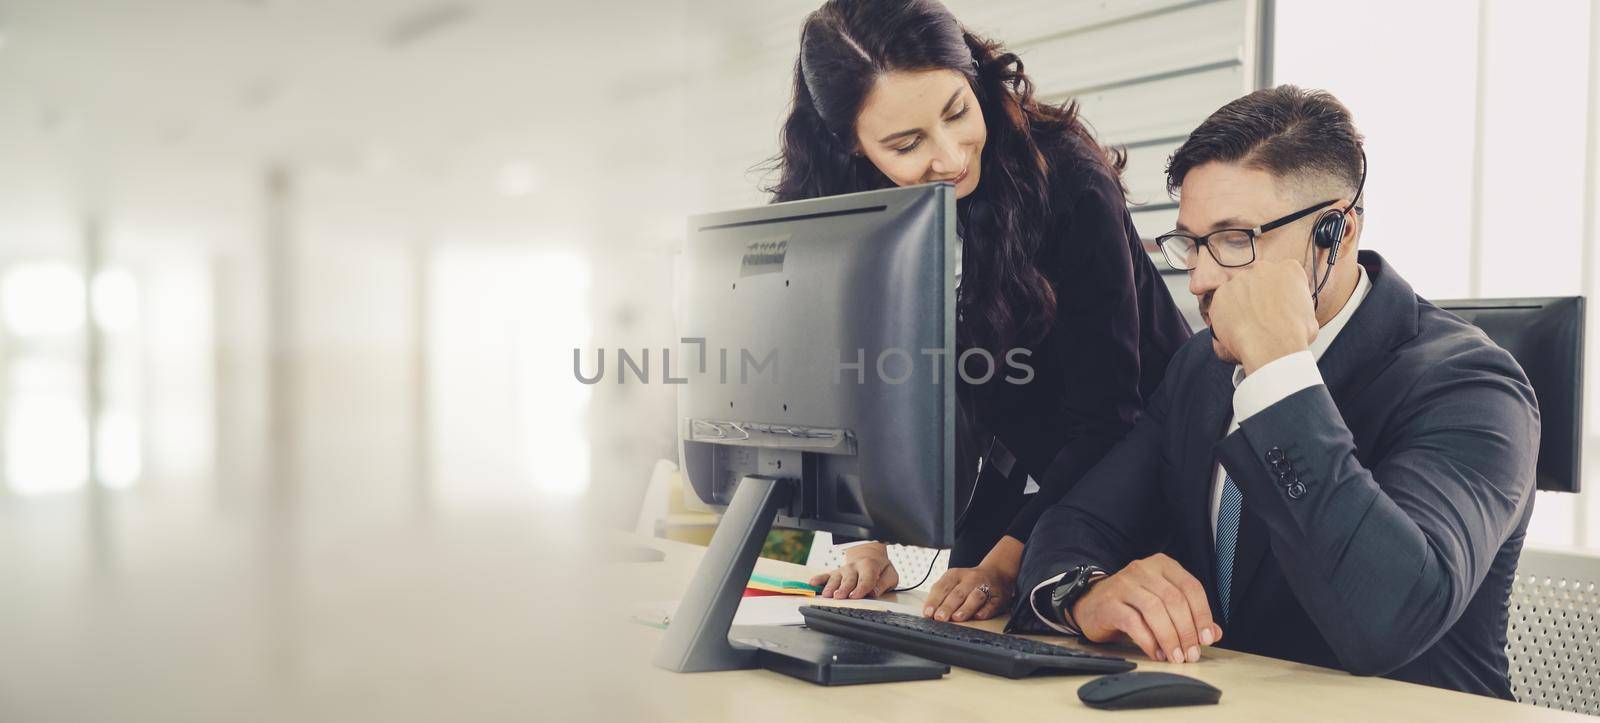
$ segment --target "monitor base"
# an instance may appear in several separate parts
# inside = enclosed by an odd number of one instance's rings
[[[672,619],[652,663],[675,672],[707,672],[761,667],[823,685],[831,685],[935,679],[949,672],[949,666],[908,654],[798,626],[743,626],[734,630],[732,623],[756,560],[778,512],[795,488],[792,481],[768,477],[743,477]]]
[[[733,629],[732,638],[758,648],[756,660],[760,667],[814,683],[827,686],[937,679],[950,672],[948,665],[873,644],[842,637],[800,626],[738,626]]]
[[[685,593],[671,619],[666,634],[653,661],[656,666],[679,672],[699,672],[756,668],[757,647],[729,641],[730,628],[759,553],[780,507],[788,500],[794,486],[791,480],[748,475],[741,480]]]

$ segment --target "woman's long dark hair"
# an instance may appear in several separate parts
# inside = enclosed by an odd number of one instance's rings
[[[979,101],[988,131],[977,190],[958,204],[958,224],[963,236],[962,307],[957,339],[963,344],[1000,352],[1018,342],[1029,343],[1044,335],[1054,322],[1056,292],[1037,266],[1051,214],[1049,180],[1051,165],[1075,147],[1092,149],[1094,158],[1117,176],[1126,163],[1122,154],[1104,150],[1078,118],[1076,104],[1051,105],[1037,101],[1020,59],[1000,45],[967,32],[946,8],[935,0],[830,0],[805,19],[795,71],[793,104],[781,134],[781,150],[770,162],[779,179],[766,190],[779,202],[887,187],[893,184],[865,156],[855,155],[855,119],[878,76],[893,71],[954,70],[966,76]]]

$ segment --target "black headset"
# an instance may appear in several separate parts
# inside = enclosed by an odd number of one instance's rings
[[[1326,270],[1312,292],[1313,306],[1317,305],[1320,292],[1332,274],[1332,269],[1336,262],[1340,244],[1347,228],[1349,214],[1353,210],[1359,213],[1361,209],[1357,205],[1362,194],[1367,173],[1367,159],[1362,149],[1362,168],[1357,190],[1351,201],[1345,208],[1326,211],[1317,220],[1313,228],[1312,239],[1317,247],[1329,250]],[[1313,268],[1313,281],[1317,273]]]

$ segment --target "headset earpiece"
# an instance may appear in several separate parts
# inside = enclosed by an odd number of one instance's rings
[[[1314,228],[1313,238],[1318,247],[1326,249],[1332,248],[1342,240],[1346,226],[1346,211],[1333,211],[1324,214],[1317,222]]]
[[[1331,276],[1338,256],[1339,247],[1347,228],[1347,215],[1356,208],[1364,188],[1367,171],[1366,157],[1363,149],[1361,153],[1362,161],[1361,172],[1356,191],[1349,205],[1343,209],[1326,212],[1319,218],[1313,228],[1312,238],[1316,246],[1329,250],[1327,263],[1328,269],[1322,276],[1321,281],[1317,280],[1316,269],[1312,269],[1313,290],[1311,295],[1314,307],[1318,302],[1321,290]]]
[[[1317,305],[1321,290],[1331,276],[1346,227],[1346,211],[1332,211],[1324,214],[1318,219],[1313,229],[1313,240],[1317,247],[1329,250],[1327,261],[1327,268],[1319,282],[1316,277],[1316,269],[1312,271],[1315,284],[1312,294],[1313,305]]]

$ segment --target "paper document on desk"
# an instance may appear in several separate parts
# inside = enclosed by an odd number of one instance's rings
[[[915,615],[922,614],[919,606],[872,599],[850,600],[823,599],[811,597],[774,596],[742,598],[732,625],[801,625],[805,621],[798,608],[805,605],[820,605],[861,608],[899,612]],[[665,628],[678,605],[678,600],[643,604],[630,615],[630,620],[654,627]]]

